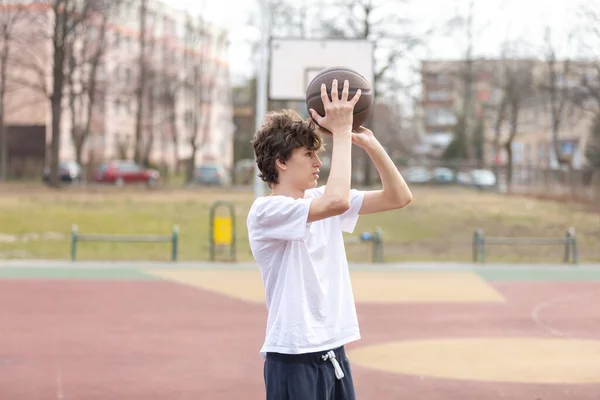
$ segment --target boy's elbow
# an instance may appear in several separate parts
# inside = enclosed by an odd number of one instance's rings
[[[410,204],[413,200],[413,196],[411,192],[409,191],[406,193],[404,193],[397,198],[396,203],[397,208],[403,208]]]
[[[337,197],[332,199],[329,205],[331,211],[335,213],[336,214],[342,214],[350,209],[351,204],[350,203],[350,199],[341,197]]]

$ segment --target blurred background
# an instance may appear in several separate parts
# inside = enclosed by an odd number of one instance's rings
[[[283,88],[304,76],[274,74],[285,69],[273,49],[274,41],[318,43],[340,39],[370,44],[375,106],[368,123],[413,188],[425,197],[416,197],[415,208],[444,199],[453,204],[465,204],[478,219],[464,228],[465,232],[504,217],[516,208],[495,210],[487,203],[526,205],[526,213],[536,221],[554,221],[552,227],[538,228],[518,217],[517,228],[500,220],[498,229],[510,232],[563,232],[577,220],[589,221],[590,252],[600,239],[598,216],[585,214],[600,205],[600,7],[597,1],[434,0],[242,0],[200,1],[178,0],[64,0],[42,1],[1,0],[0,11],[0,194],[28,196],[24,201],[5,200],[1,229],[7,238],[0,245],[4,257],[50,257],[59,254],[49,242],[34,250],[23,235],[62,237],[72,224],[95,214],[87,229],[108,231],[153,229],[143,224],[153,217],[167,228],[184,217],[163,211],[122,226],[109,225],[107,219],[121,220],[141,209],[138,205],[118,215],[119,205],[105,211],[84,206],[85,202],[108,203],[122,195],[135,201],[164,198],[174,202],[176,191],[186,203],[201,196],[215,200],[234,194],[242,216],[252,197],[266,190],[256,179],[250,140],[266,111],[290,107],[307,116],[301,91],[288,98],[273,95],[273,87]],[[352,177],[356,187],[375,187],[381,183],[367,155],[355,148]],[[30,216],[35,208],[22,208],[31,201],[49,203],[63,201],[77,204],[43,213],[37,221],[15,222],[19,215]],[[429,234],[387,229],[391,241],[406,244],[409,236],[425,239],[455,231],[457,226],[449,223],[447,230]],[[315,53],[296,50],[289,66],[319,67]],[[364,61],[364,51],[350,54],[332,46],[332,54],[347,64]],[[452,245],[414,249],[416,258],[445,253]],[[541,199],[564,203],[550,216]],[[327,146],[321,180],[325,183],[331,146]],[[197,213],[207,215],[209,203]],[[366,227],[371,231],[377,221],[369,221]],[[190,251],[191,259],[205,253]],[[197,244],[208,235],[198,233]]]

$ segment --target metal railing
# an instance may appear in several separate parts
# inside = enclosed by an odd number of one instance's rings
[[[486,246],[493,245],[559,245],[564,246],[564,253],[563,262],[566,263],[578,264],[578,254],[576,234],[574,228],[569,228],[563,237],[485,237],[483,229],[476,229],[473,236],[473,263],[485,263],[486,255]]]

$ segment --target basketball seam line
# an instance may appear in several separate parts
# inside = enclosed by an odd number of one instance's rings
[[[355,114],[360,113],[366,110],[372,106],[372,102],[368,104],[368,105],[361,109],[356,111],[356,110],[352,113]],[[311,98],[310,97],[307,101],[307,103],[311,100],[313,99]]]
[[[341,67],[331,67],[327,68],[332,70],[327,72],[338,71],[344,71],[354,73],[356,74],[365,80],[367,79],[361,74],[360,73],[349,68]],[[314,78],[313,78],[309,84],[309,86],[320,76],[323,71],[319,74]]]

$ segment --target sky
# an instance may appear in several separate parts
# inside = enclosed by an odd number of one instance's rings
[[[575,14],[579,11],[581,3],[593,0],[474,0],[475,30],[475,55],[498,56],[501,43],[507,39],[521,42],[518,49],[519,55],[542,55],[545,26],[551,26],[555,40],[561,49],[566,49],[565,45],[569,28],[577,24]],[[250,16],[258,14],[260,0],[168,0],[174,7],[194,13],[202,13],[212,22],[224,27],[229,31],[230,47],[229,51],[230,71],[234,79],[251,76],[254,70],[250,40],[258,40],[260,32],[249,25]],[[396,4],[388,6],[389,12],[399,14],[415,21],[414,27],[418,30],[439,26],[468,7],[469,0],[409,0],[404,2],[392,0],[372,0],[376,3]],[[421,58],[458,58],[464,53],[465,43],[458,33],[453,35],[438,35],[428,40],[427,47],[412,55],[416,61]],[[321,5],[333,0],[294,0],[310,4]]]

